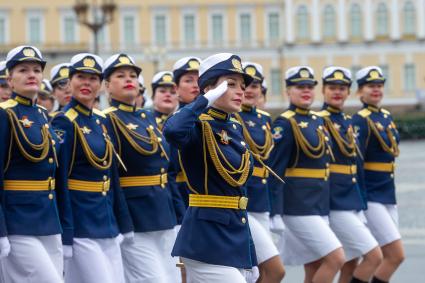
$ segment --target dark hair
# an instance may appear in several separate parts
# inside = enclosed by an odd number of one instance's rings
[[[216,85],[219,79],[219,77],[215,77],[211,78],[205,81],[204,84],[205,85],[201,91],[201,94],[205,94],[204,89],[205,91],[205,88],[209,86],[213,86]]]

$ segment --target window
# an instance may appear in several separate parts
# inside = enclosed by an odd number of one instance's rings
[[[42,17],[41,13],[35,12],[30,12],[28,15],[28,20],[27,25],[28,23],[27,34],[27,39],[30,44],[35,44],[33,45],[40,44],[42,41]]]
[[[98,41],[100,45],[104,45],[107,44],[107,28],[108,27],[104,26],[99,30],[98,35]]]
[[[308,12],[307,7],[303,5],[298,7],[296,19],[297,25],[297,31],[298,39],[303,40],[304,40],[308,39],[309,35],[309,27]]]
[[[279,41],[280,35],[280,31],[279,29],[280,25],[279,14],[277,13],[270,13],[268,16],[268,29],[269,41],[272,42],[276,43]]]
[[[351,37],[356,38],[360,38],[362,35],[362,14],[361,9],[359,4],[354,4],[351,6],[350,15],[350,31]]]
[[[406,35],[414,35],[415,33],[416,20],[415,9],[414,5],[411,1],[407,1],[409,2],[406,2],[403,8],[403,18],[404,22],[403,29],[403,34]]]
[[[63,33],[64,37],[63,39],[65,43],[75,43],[76,41],[76,30],[77,24],[74,17],[69,15],[68,15],[63,18]]]
[[[279,69],[272,69],[271,72],[271,83],[272,83],[271,87],[272,95],[281,95],[282,91],[282,77],[281,70]]]
[[[241,42],[246,44],[251,42],[251,15],[249,14],[241,14],[240,17],[240,36]]]
[[[134,44],[135,44],[136,32],[136,20],[134,15],[128,14],[123,16],[123,39],[124,45],[128,47]]]
[[[213,44],[219,45],[223,43],[224,38],[223,33],[223,16],[219,14],[216,14],[212,15],[212,40]]]
[[[388,12],[387,7],[385,3],[381,3],[378,5],[377,12],[377,35],[380,36],[387,36],[388,34]]]
[[[415,91],[416,86],[415,71],[415,65],[413,64],[406,64],[404,67],[404,89],[407,91],[412,92],[410,91]]]
[[[195,16],[193,15],[184,15],[183,21],[184,35],[184,44],[187,45],[192,45],[194,44],[196,39],[195,22]]]
[[[165,15],[156,15],[154,19],[155,37],[155,44],[160,46],[166,44],[166,19]]]
[[[0,44],[5,44],[7,40],[7,21],[6,17],[0,14]]]
[[[336,34],[335,11],[332,5],[326,5],[325,10],[324,8],[323,23],[323,34],[325,39],[335,38],[335,32]]]

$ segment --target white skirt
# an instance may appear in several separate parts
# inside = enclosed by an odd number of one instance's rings
[[[397,240],[402,239],[398,229],[398,213],[396,205],[385,205],[380,203],[374,202],[368,202],[368,209],[364,212],[367,220],[367,225],[380,246],[384,246]]]
[[[246,275],[244,270],[233,267],[218,265],[209,264],[202,262],[186,258],[182,258],[182,262],[184,263],[186,269],[187,279],[187,283],[246,283],[245,277]]]
[[[12,235],[8,236],[11,247],[11,251],[7,257],[2,259],[3,275],[4,282],[8,283],[23,282],[52,283],[63,282],[63,258],[61,234],[46,236],[30,236]]]
[[[170,229],[166,230],[140,233],[135,233],[133,243],[123,243],[121,246],[124,268],[125,277],[127,283],[175,283],[181,281],[180,269],[176,265],[178,258],[172,258],[171,253],[176,237],[175,229]]]
[[[379,245],[362,219],[362,212],[350,211],[335,211],[330,211],[329,220],[331,228],[342,243],[347,261],[360,257]]]
[[[268,227],[269,221],[269,217],[268,213],[252,213],[248,212],[248,221],[255,248],[258,265],[273,257],[280,254],[277,249],[273,242],[269,229],[266,230],[266,227]],[[257,218],[261,220],[259,222]]]
[[[83,238],[74,238],[73,245],[73,256],[65,261],[65,282],[68,283],[125,283],[124,277],[122,260],[118,237],[114,238],[101,239]]]
[[[284,249],[281,255],[283,260],[286,265],[300,265],[309,263],[320,259],[342,246],[340,242],[329,226],[328,216],[311,215],[307,216],[299,216],[283,215],[283,220],[286,227],[283,237],[284,245]]]

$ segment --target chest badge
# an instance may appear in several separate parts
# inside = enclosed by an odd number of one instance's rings
[[[228,145],[229,143],[232,138],[228,136],[227,131],[223,130],[220,130],[222,131],[216,134],[220,137],[220,142],[223,144]]]
[[[88,135],[89,134],[93,131],[92,130],[85,126],[82,128],[81,129],[83,133],[84,134]]]
[[[301,128],[303,128],[303,129],[308,127],[308,122],[305,122],[303,121],[301,122],[297,125]]]
[[[377,128],[379,131],[383,131],[384,130],[384,126],[379,122],[376,122],[375,124]]]
[[[23,119],[19,120],[25,128],[30,128],[34,122],[29,120],[27,116],[22,116],[22,118]]]
[[[138,127],[138,125],[131,123],[127,124],[126,127],[130,130],[136,130]]]
[[[255,127],[256,123],[250,120],[249,120],[245,122],[247,123],[246,124],[250,127]]]

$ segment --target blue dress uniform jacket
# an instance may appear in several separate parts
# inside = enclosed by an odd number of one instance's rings
[[[108,119],[108,126],[109,132],[116,149],[126,167],[126,171],[121,165],[119,168],[120,184],[125,196],[130,213],[134,226],[135,232],[145,232],[172,229],[176,224],[176,219],[170,191],[168,186],[167,175],[169,152],[168,145],[157,127],[155,119],[151,112],[131,106],[115,100],[111,100],[112,107],[108,108],[104,112]]]
[[[358,184],[357,169],[357,162],[359,158],[357,148],[352,125],[352,118],[341,111],[337,109],[325,104],[322,111],[317,114],[325,120],[326,128],[330,135],[332,143],[332,150],[334,158],[330,165],[330,210],[360,210],[365,208],[361,192]]]
[[[168,141],[180,150],[182,169],[187,178],[188,185],[191,190],[188,209],[183,220],[182,226],[173,249],[172,255],[184,257],[210,264],[222,265],[240,268],[250,268],[256,265],[256,259],[255,252],[247,221],[246,205],[237,204],[246,196],[246,181],[252,170],[252,163],[250,155],[243,140],[241,125],[234,119],[230,115],[213,108],[205,109],[208,102],[205,97],[200,96],[192,103],[182,108],[168,119],[164,127],[164,134]],[[220,209],[214,199],[229,199],[236,200],[236,208],[227,208],[225,200],[221,204],[225,206]],[[220,174],[231,174],[230,178],[225,178]],[[235,168],[235,174],[229,172],[230,167]],[[216,145],[215,150],[210,150],[211,145]],[[217,167],[223,169],[218,171]]]
[[[33,104],[29,99],[14,93],[11,99],[0,104],[0,194],[1,198],[0,215],[0,236],[13,235],[28,235],[41,236],[52,235],[62,233],[60,219],[65,228],[72,227],[69,221],[69,211],[66,206],[69,202],[67,191],[60,188],[55,189],[55,180],[57,164],[57,154],[59,143],[56,136],[48,124],[47,117],[41,107]]]
[[[323,119],[308,110],[298,108],[294,105],[290,105],[289,109],[278,117],[273,124],[272,129],[275,145],[269,159],[269,163],[272,169],[278,174],[284,178],[285,184],[281,184],[276,178],[270,178],[270,187],[272,190],[272,214],[301,215],[329,215],[329,203],[330,197],[328,177],[329,173],[330,152],[329,139],[325,130]],[[280,193],[283,189],[283,195]]]
[[[244,128],[244,137],[251,150],[262,158],[263,163],[266,163],[273,145],[273,140],[271,132],[271,121],[270,114],[254,107],[243,106],[242,111],[235,115]],[[269,212],[270,208],[269,189],[267,180],[269,173],[263,165],[256,159],[254,159],[254,169],[252,177],[249,180],[247,184],[247,193],[249,200],[247,210],[253,212]]]
[[[399,153],[398,145],[399,141],[399,134],[390,113],[384,109],[375,107],[371,105],[364,104],[363,109],[357,112],[353,117],[354,131],[359,141],[359,147],[364,159],[363,168],[364,180],[361,182],[367,195],[367,200],[373,202],[377,202],[385,204],[396,204],[396,199],[394,178],[395,160]]]
[[[112,145],[107,139],[107,132],[105,124],[105,117],[100,111],[88,109],[74,99],[64,108],[64,113],[57,114],[52,121],[52,125],[61,139],[61,149],[59,173],[57,180],[58,187],[64,190],[69,190],[71,200],[73,219],[73,229],[63,229],[63,244],[72,245],[73,237],[82,238],[111,238],[117,236],[119,232],[124,233],[131,232],[133,228],[127,206],[119,184],[119,177],[113,154]]]

